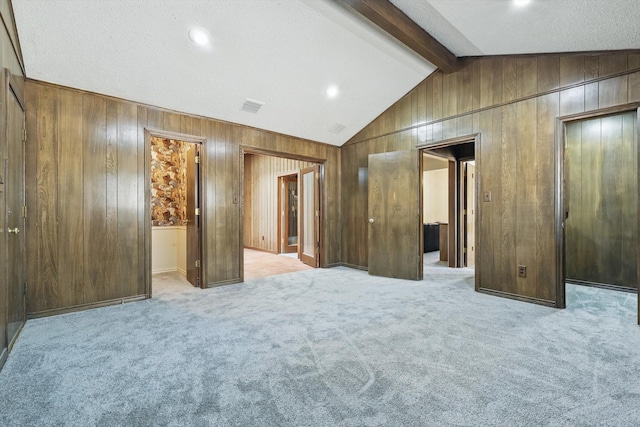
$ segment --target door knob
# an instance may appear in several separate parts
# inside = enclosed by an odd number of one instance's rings
[[[20,232],[19,228],[15,227],[17,228],[13,228],[15,229],[8,228],[8,233],[14,234],[18,234]]]
[[[374,223],[374,218],[370,218],[369,221],[369,223]]]

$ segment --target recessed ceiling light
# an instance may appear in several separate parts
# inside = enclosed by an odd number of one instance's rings
[[[339,91],[338,87],[334,85],[332,85],[327,88],[326,93],[329,98],[334,98],[338,96]]]
[[[532,1],[530,0],[513,0],[513,4],[518,7],[523,7],[527,5]]]
[[[203,46],[208,45],[209,41],[209,36],[208,32],[204,29],[200,27],[193,27],[189,32],[189,37],[192,41],[198,45]]]

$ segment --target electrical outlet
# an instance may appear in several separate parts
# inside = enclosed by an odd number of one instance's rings
[[[519,265],[518,268],[518,277],[525,278],[526,278],[526,271],[527,267],[523,265]]]

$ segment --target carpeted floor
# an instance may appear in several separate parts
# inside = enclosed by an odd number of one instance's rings
[[[640,329],[636,324],[637,295],[568,285],[568,309],[560,310],[474,293],[472,269],[446,269],[427,256],[424,282],[413,282],[370,277],[364,272],[345,268],[317,269],[253,280],[247,283],[206,290],[175,284],[154,284],[154,298],[146,301],[28,321],[0,376],[0,426],[136,426],[141,425],[202,426],[450,426],[640,426]]]

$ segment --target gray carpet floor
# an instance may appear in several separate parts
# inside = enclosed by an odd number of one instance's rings
[[[592,426],[640,426],[640,329],[636,324],[637,295],[568,285],[568,309],[560,310],[474,293],[472,269],[446,269],[430,255],[425,268],[426,281],[416,282],[369,277],[365,272],[344,268],[308,270],[202,291],[163,275],[154,279],[154,298],[150,300],[28,321],[0,376],[0,426],[135,426],[158,425],[183,426]]]

